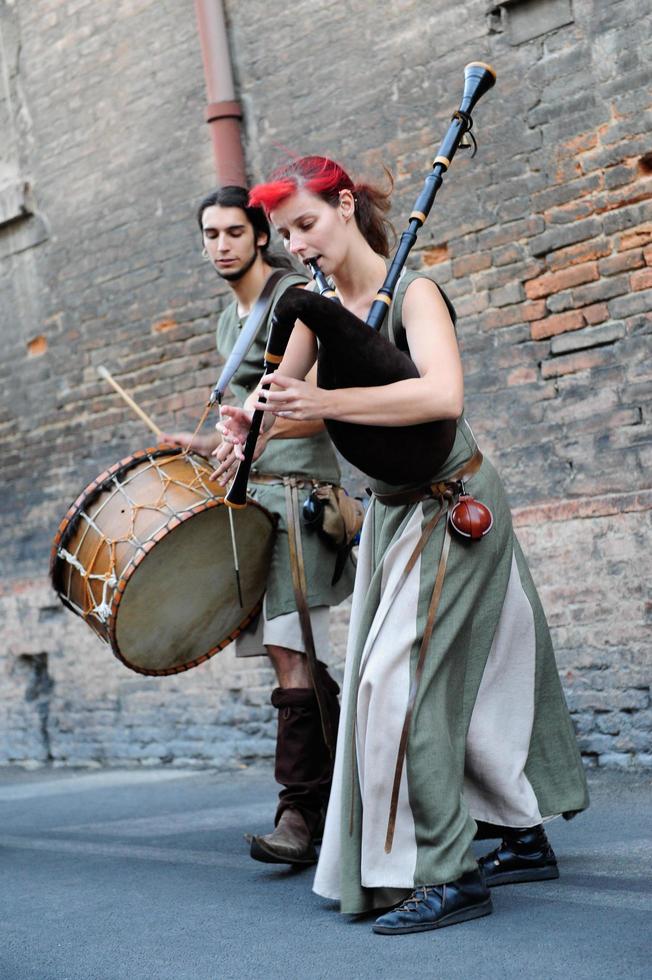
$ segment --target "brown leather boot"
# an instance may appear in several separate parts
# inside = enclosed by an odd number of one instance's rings
[[[278,723],[275,770],[275,778],[282,786],[275,820],[276,830],[265,836],[251,838],[251,856],[257,860],[279,863],[314,863],[317,858],[314,843],[320,840],[332,777],[333,757],[324,741],[317,699],[312,689],[278,688],[272,692],[271,702],[278,710]],[[338,687],[327,671],[325,665],[318,663],[323,691],[332,730],[336,735],[339,716]],[[288,834],[293,840],[288,844]]]
[[[256,860],[268,863],[295,864],[308,865],[316,863],[317,856],[311,832],[305,820],[299,811],[294,809],[285,809],[282,813],[275,829],[272,833],[264,836],[253,836],[251,843],[251,856]]]

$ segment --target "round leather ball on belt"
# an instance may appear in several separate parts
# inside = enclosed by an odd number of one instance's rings
[[[466,494],[461,496],[449,513],[449,520],[452,527],[457,533],[466,538],[477,541],[489,532],[493,524],[493,517],[490,509],[474,498]]]

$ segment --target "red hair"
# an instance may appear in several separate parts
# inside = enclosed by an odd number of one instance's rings
[[[295,159],[274,171],[269,182],[254,186],[249,195],[249,207],[263,207],[267,214],[299,190],[304,188],[335,208],[342,190],[350,190],[354,197],[356,221],[360,231],[374,250],[385,256],[389,255],[388,229],[394,231],[384,215],[389,210],[391,189],[387,192],[366,183],[355,184],[343,168],[333,160],[320,156],[308,156]]]

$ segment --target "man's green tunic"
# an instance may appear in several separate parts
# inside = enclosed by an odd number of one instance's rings
[[[285,492],[281,477],[293,475],[306,482],[299,492],[300,508],[308,496],[314,482],[340,484],[340,469],[333,446],[326,432],[322,432],[309,438],[271,439],[252,470],[249,494],[278,517],[278,526],[272,558],[266,596],[267,615],[270,619],[296,610],[291,574],[288,543]],[[337,605],[351,593],[353,587],[354,567],[350,560],[336,586],[331,584],[337,553],[312,531],[302,526],[301,535],[308,593],[307,599],[309,607]],[[292,274],[283,278],[277,285],[272,295],[269,313],[249,351],[230,382],[230,388],[237,404],[242,405],[258,384],[262,375],[266,340],[274,306],[286,289],[306,282],[304,276]],[[247,318],[238,316],[237,304],[234,300],[219,317],[216,334],[217,350],[225,360],[235,345]],[[256,474],[279,476],[279,483],[272,485],[255,483]],[[246,556],[242,555],[240,561],[246,561]]]

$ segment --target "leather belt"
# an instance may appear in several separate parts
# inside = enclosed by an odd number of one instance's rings
[[[374,496],[383,504],[390,506],[400,506],[409,505],[431,497],[446,497],[459,491],[458,485],[464,480],[469,478],[480,469],[483,459],[482,453],[477,448],[472,456],[456,471],[446,480],[435,483],[422,487],[394,493],[378,493],[374,492]]]
[[[339,485],[328,481],[318,480],[302,475],[286,474],[287,475],[257,473],[253,470],[250,475],[249,482],[261,485],[284,485],[286,480],[289,479],[293,481],[298,489],[302,489],[306,487],[335,486]]]

